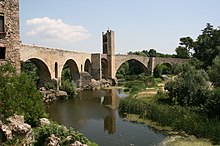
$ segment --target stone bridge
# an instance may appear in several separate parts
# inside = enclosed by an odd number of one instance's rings
[[[40,76],[40,83],[44,83],[48,82],[52,79],[61,80],[62,75],[62,71],[65,65],[69,67],[74,81],[79,87],[80,83],[80,77],[81,73],[86,72],[90,74],[92,78],[99,80],[103,78],[108,79],[116,79],[116,73],[120,66],[127,61],[132,60],[136,61],[140,65],[144,68],[146,75],[152,74],[155,67],[158,64],[168,63],[172,65],[178,63],[182,63],[186,61],[182,59],[172,58],[166,58],[148,57],[136,55],[122,55],[118,54],[114,55],[100,54],[93,54],[73,51],[69,51],[60,49],[49,48],[32,45],[22,44],[20,50],[20,61],[25,62],[30,61],[36,65],[39,70]]]
[[[31,61],[36,65],[39,70],[40,74],[40,82],[43,83],[50,81],[52,79],[61,80],[63,68],[69,66],[73,80],[77,83],[82,80],[82,74],[85,73],[93,78],[98,80],[103,78],[108,79],[115,79],[116,73],[120,66],[125,62],[129,60],[135,60],[139,64],[145,69],[146,74],[152,74],[154,69],[157,64],[166,63],[172,64],[185,62],[185,60],[173,58],[151,58],[142,56],[132,55],[115,55],[115,44],[114,31],[108,30],[106,33],[102,32],[102,52],[95,54],[72,51],[66,51],[66,50],[43,47],[31,45],[22,44],[20,39],[19,4],[19,0],[6,0],[0,2],[0,65],[6,61],[10,61],[16,68],[19,72],[21,66],[20,61]]]

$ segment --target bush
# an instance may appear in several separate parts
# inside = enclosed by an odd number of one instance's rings
[[[208,90],[208,77],[207,73],[203,70],[196,70],[195,67],[194,67],[187,64],[183,66],[183,72],[178,76],[176,80],[168,82],[169,83],[165,84],[165,88],[168,92],[169,97],[173,99],[173,101],[180,104],[181,105],[189,105],[191,106],[204,105],[206,99],[206,95],[209,91]]]
[[[74,82],[70,82],[67,80],[63,80],[61,81],[61,85],[60,89],[67,92],[67,93],[70,97],[74,97],[76,94],[76,84],[75,86]]]
[[[119,73],[117,73],[116,76],[117,79],[124,79],[124,75]]]
[[[162,64],[161,65],[157,65],[155,68],[153,73],[155,78],[161,77],[161,76],[165,70],[166,73],[166,69],[168,73],[168,67],[166,65]]]
[[[36,146],[40,146],[44,145],[47,141],[48,140],[47,138],[51,136],[53,134],[57,137],[59,137],[61,141],[61,145],[68,145],[75,142],[76,140],[81,142],[81,143],[85,144],[89,142],[87,138],[82,135],[81,133],[77,132],[75,132],[72,128],[68,129],[66,127],[53,123],[52,124],[41,126],[43,127],[38,127],[34,129],[35,134],[35,138],[36,142],[35,144]]]
[[[204,107],[206,112],[209,117],[213,117],[220,116],[220,112],[219,114],[220,108],[220,88],[216,88],[209,94],[211,95],[207,96],[207,98],[206,103]]]
[[[192,134],[201,137],[209,138],[213,140],[213,142],[218,143],[220,138],[220,120],[216,119],[207,118],[205,114],[201,113],[200,110],[195,109],[193,108],[177,106],[170,106],[166,104],[160,104],[157,102],[149,102],[149,100],[138,99],[136,98],[129,97],[121,100],[119,106],[119,111],[124,113],[135,114],[139,115],[142,119],[143,118],[149,119],[155,121],[162,126],[171,126],[174,130],[178,130],[187,132],[188,134]]]
[[[157,86],[157,82],[153,76],[150,76],[146,78],[146,86],[149,87],[153,87]]]
[[[47,90],[54,89],[52,90],[57,90],[57,81],[53,79],[52,81],[51,79],[51,81],[44,84],[44,88]]]
[[[39,118],[44,117],[46,117],[46,113],[44,108],[43,97],[43,96],[37,89],[34,81],[26,74],[25,73],[17,74],[15,70],[12,66],[12,65],[8,63],[0,67],[0,107],[1,105],[0,112],[4,118],[6,118],[14,114],[17,114],[24,115],[25,119],[25,121],[33,126],[37,124]]]

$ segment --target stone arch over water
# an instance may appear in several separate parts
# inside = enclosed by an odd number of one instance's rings
[[[40,59],[36,58],[31,58],[23,62],[30,62],[34,64],[38,69],[39,73],[39,81],[38,86],[40,86],[40,87],[44,85],[46,83],[51,81],[51,74],[48,67],[44,61]]]
[[[70,59],[66,61],[64,65],[62,70],[66,69],[64,68],[69,68],[70,70],[71,78],[74,82],[74,83],[78,84],[79,78],[80,80],[80,75],[78,67],[76,63],[73,59]]]
[[[149,75],[150,73],[149,69],[145,66],[147,65],[145,65],[141,62],[139,60],[133,59],[129,59],[125,60],[125,61],[120,63],[120,65],[118,65],[117,69],[116,67],[115,77],[117,72],[123,64],[130,61],[135,61],[133,62],[137,63],[137,65],[141,67],[141,68],[145,74],[145,75]]]
[[[84,66],[84,71],[87,72],[91,75],[92,71],[92,68],[91,63],[89,59],[86,59]]]

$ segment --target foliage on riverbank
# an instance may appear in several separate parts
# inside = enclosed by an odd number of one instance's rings
[[[49,136],[53,135],[59,138],[60,140],[60,145],[69,145],[75,142],[75,141],[79,141],[83,144],[87,144],[89,146],[96,146],[98,145],[90,141],[82,134],[78,132],[74,131],[74,129],[73,128],[67,129],[66,127],[59,125],[55,123],[50,123],[52,124],[42,126],[34,129],[35,133],[35,135],[36,143],[33,145],[38,146],[40,146],[47,141]]]
[[[121,100],[119,107],[119,111],[125,113],[138,114],[141,118],[145,118],[150,119],[157,122],[162,126],[170,126],[175,130],[185,131],[186,133],[195,135],[199,137],[203,137],[212,139],[214,143],[215,142],[218,143],[220,138],[220,121],[217,119],[209,119],[209,118],[193,109],[185,107],[177,106],[178,105],[173,106],[165,104],[160,103],[154,100],[139,98],[128,97]]]
[[[16,114],[20,114],[25,116],[25,121],[30,124],[34,126],[37,125],[38,119],[42,117],[47,117],[47,115],[44,109],[44,105],[42,95],[37,89],[35,85],[35,83],[29,76],[24,73],[17,74],[15,70],[11,65],[11,64],[7,63],[7,64],[0,66],[0,112],[3,119],[3,120],[10,116],[11,116],[16,113]]]
[[[29,76],[25,73],[18,74],[9,62],[4,65],[0,65],[0,123],[1,127],[4,123],[7,123],[7,118],[15,114],[23,115],[25,119],[25,122],[35,128],[35,139],[36,145],[42,145],[52,133],[53,134],[61,137],[61,144],[63,145],[68,144],[77,140],[90,146],[95,146],[98,144],[91,142],[79,132],[76,132],[72,129],[68,129],[63,126],[56,124],[52,124],[41,127],[39,127],[39,119],[43,117],[49,117],[45,111],[45,106],[43,102],[43,95],[38,91],[34,80]],[[20,135],[12,135],[14,136],[12,140],[5,140],[5,132],[0,130],[0,143],[3,145],[22,145],[22,140]],[[64,136],[69,137],[70,135],[69,139],[64,139]]]

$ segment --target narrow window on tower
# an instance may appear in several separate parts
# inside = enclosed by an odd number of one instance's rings
[[[4,33],[5,31],[4,17],[4,14],[0,13],[0,33]]]
[[[5,58],[6,54],[5,56],[6,52],[6,48],[4,47],[0,47],[0,59],[5,59]]]

